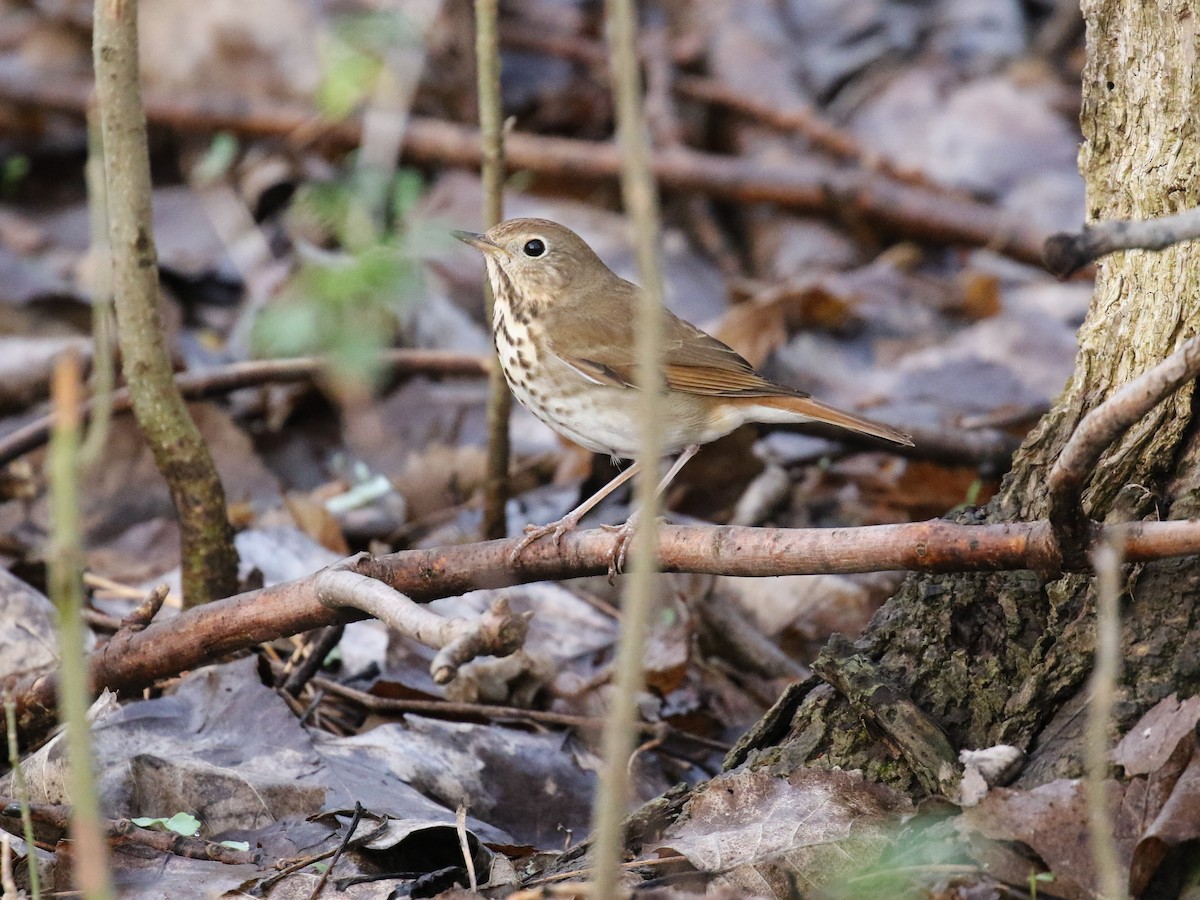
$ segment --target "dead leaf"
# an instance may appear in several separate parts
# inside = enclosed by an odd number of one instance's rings
[[[693,793],[682,814],[649,851],[680,853],[697,869],[724,876],[720,881],[767,896],[794,896],[793,878],[799,875],[804,885],[814,885],[843,871],[858,870],[889,842],[888,831],[913,811],[910,800],[889,789],[866,781],[859,773],[802,769],[784,777],[764,772],[737,772],[712,779]]]

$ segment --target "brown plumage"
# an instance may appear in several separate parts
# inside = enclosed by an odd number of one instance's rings
[[[494,294],[493,334],[502,369],[516,399],[554,430],[589,449],[618,457],[635,458],[639,448],[638,405],[636,401],[635,326],[640,288],[614,274],[579,236],[561,225],[545,219],[511,219],[480,235],[457,231],[455,235],[483,252]],[[821,403],[805,393],[767,380],[730,347],[663,309],[663,351],[665,452],[682,454],[660,486],[661,491],[697,448],[749,422],[773,423],[824,422],[900,444],[911,445],[910,437],[894,428]],[[534,539],[553,532],[556,541],[601,499],[635,472],[636,464],[558,523],[530,528],[513,559]]]

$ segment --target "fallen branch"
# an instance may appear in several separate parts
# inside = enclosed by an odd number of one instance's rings
[[[1147,220],[1106,220],[1084,226],[1079,233],[1056,233],[1046,240],[1043,250],[1043,260],[1047,269],[1060,278],[1065,278],[1086,265],[1110,253],[1131,249],[1161,250],[1180,242],[1200,238],[1200,206],[1175,214]]]
[[[1123,386],[1084,417],[1059,455],[1047,479],[1049,498],[1048,518],[1065,566],[1074,569],[1083,568],[1087,551],[1092,543],[1095,526],[1082,506],[1083,491],[1101,456],[1122,434],[1170,394],[1200,374],[1200,336],[1185,341],[1172,355]]]
[[[311,679],[314,688],[353,703],[371,712],[393,714],[412,713],[455,720],[517,721],[599,731],[604,722],[604,718],[481,703],[383,697],[353,688],[319,675]],[[641,733],[652,736],[689,742],[722,753],[728,752],[728,744],[677,728],[664,721],[649,722],[639,721],[636,726]]]
[[[352,558],[315,574],[314,587],[319,601],[331,609],[350,608],[357,609],[379,620],[395,632],[439,650],[431,664],[431,675],[436,683],[445,684],[454,678],[460,666],[480,656],[509,656],[523,646],[532,613],[513,614],[505,597],[498,598],[488,611],[472,619],[448,618],[435,613],[380,581],[355,573],[353,568],[357,558]]]
[[[1004,214],[989,204],[900,181],[881,173],[840,167],[815,157],[777,163],[719,155],[681,148],[653,155],[651,166],[663,189],[698,193],[742,203],[774,203],[804,212],[843,218],[847,215],[903,237],[934,243],[986,247],[1031,264],[1041,264],[1044,235],[1024,220]],[[143,97],[149,121],[187,132],[230,131],[245,137],[302,138],[345,149],[358,147],[362,128],[357,121],[326,123],[311,109],[293,106],[249,107],[244,100],[148,92]],[[505,140],[507,167],[570,181],[616,179],[621,159],[615,144],[515,133]],[[408,160],[478,168],[483,153],[477,128],[415,116],[406,127],[403,153]],[[91,89],[90,82],[19,71],[0,71],[0,100],[21,106],[83,115]]]
[[[256,851],[240,851],[217,843],[172,832],[156,830],[139,826],[127,818],[115,819],[101,819],[100,824],[104,834],[113,845],[132,845],[191,859],[210,860],[231,865],[256,864]],[[70,827],[71,806],[43,803],[30,803],[29,808],[32,820],[43,829],[65,837]],[[20,807],[15,799],[0,796],[0,816],[14,818],[20,815]]]
[[[283,359],[249,361],[175,374],[175,383],[185,399],[196,400],[254,386],[312,381],[324,374],[328,362],[316,356]],[[394,373],[463,376],[482,376],[487,374],[491,360],[481,356],[441,351],[406,349],[392,349],[381,352],[380,364]],[[41,446],[48,440],[52,418],[44,415],[0,439],[0,465],[4,465]],[[131,406],[128,390],[122,387],[112,395],[112,410],[114,414],[128,412]],[[94,404],[89,398],[80,405],[80,412],[85,420],[90,417]]]
[[[691,527],[665,526],[660,529],[658,551],[664,571],[749,576],[846,573],[895,570],[942,572],[1028,569],[1050,572],[1060,558],[1048,521],[972,526],[934,520],[929,522],[832,529],[775,529],[721,526]],[[137,691],[160,680],[277,638],[360,618],[362,614],[329,608],[318,598],[318,574],[220,600],[153,623],[141,631],[121,631],[89,658],[90,678],[94,690]],[[523,552],[520,570],[510,570],[507,560],[520,538],[397,553],[354,561],[352,572],[379,580],[418,602],[521,583],[595,575],[608,572],[616,537],[599,529],[566,534],[559,552],[550,541],[536,542]],[[1098,535],[1116,541],[1128,563],[1143,562],[1169,557],[1200,554],[1200,521],[1166,521],[1097,526]],[[0,681],[0,692],[7,690],[17,703],[19,730],[27,736],[54,722],[57,687],[56,678],[14,675]]]

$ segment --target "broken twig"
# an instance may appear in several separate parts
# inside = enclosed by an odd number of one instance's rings
[[[523,644],[532,613],[513,614],[506,599],[499,598],[488,611],[473,619],[446,618],[417,603],[381,581],[357,573],[352,569],[358,558],[352,558],[320,572],[314,578],[314,588],[321,603],[332,608],[349,607],[365,612],[381,621],[397,633],[439,650],[431,664],[431,675],[437,684],[446,684],[454,678],[460,666],[477,657],[486,655],[507,656],[517,651]]]
[[[1057,233],[1047,239],[1043,249],[1043,258],[1047,269],[1060,278],[1065,278],[1089,263],[1109,253],[1132,249],[1161,250],[1180,242],[1200,238],[1200,206],[1179,213],[1147,220],[1105,220],[1086,225],[1078,233]]]

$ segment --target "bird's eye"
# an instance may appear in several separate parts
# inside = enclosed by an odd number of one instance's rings
[[[527,256],[536,258],[542,256],[546,251],[546,244],[540,239],[535,238],[528,241],[524,244],[523,251]]]

